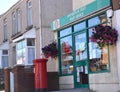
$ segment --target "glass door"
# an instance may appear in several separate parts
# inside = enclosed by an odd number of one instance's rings
[[[87,41],[86,37],[87,37],[85,32],[83,33],[75,34],[74,37],[75,47],[74,51],[75,49],[74,53],[75,51],[74,56],[74,62],[75,60],[74,65],[74,72],[75,70],[74,78],[74,82],[75,88],[79,88],[88,87],[88,68],[87,64],[88,58],[87,51],[88,53],[87,48]]]

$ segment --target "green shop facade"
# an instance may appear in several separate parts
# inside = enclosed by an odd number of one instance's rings
[[[105,46],[102,48],[95,42],[91,41],[92,31],[96,29],[94,28],[99,25],[103,25],[105,26],[107,25],[112,26],[112,16],[108,17],[108,13],[111,13],[111,9],[112,9],[110,0],[94,0],[93,2],[85,6],[80,8],[69,14],[60,18],[61,19],[57,19],[51,23],[51,27],[54,32],[57,33],[57,37],[59,52],[58,60],[59,64],[59,79],[60,77],[59,84],[61,89],[76,88],[89,88],[98,92],[117,92],[118,88],[117,77],[117,70],[115,66],[112,61],[118,62],[114,59],[116,56],[116,46]],[[112,51],[113,55],[110,54]]]

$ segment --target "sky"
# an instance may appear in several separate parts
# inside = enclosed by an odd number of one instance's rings
[[[0,15],[4,13],[12,6],[18,1],[20,0],[0,0]]]

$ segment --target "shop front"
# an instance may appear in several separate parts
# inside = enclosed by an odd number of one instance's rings
[[[110,67],[114,67],[112,66],[111,65],[111,59],[110,52],[111,47],[102,44],[96,43],[98,42],[93,41],[92,37],[95,30],[98,30],[100,26],[112,26],[111,19],[112,15],[110,15],[111,11],[111,1],[109,0],[101,1],[103,0],[94,0],[93,2],[83,7],[78,9],[75,11],[71,13],[66,16],[63,16],[63,17],[52,22],[51,25],[52,30],[57,33],[58,46],[60,54],[59,55],[58,60],[59,64],[60,84],[60,88],[62,89],[75,88],[87,88],[94,89],[96,90],[95,86],[97,85],[99,86],[96,86],[101,88],[102,84],[109,84],[106,86],[105,86],[107,90],[107,86],[109,85],[112,80],[113,79],[109,76],[112,75],[112,71],[113,72]],[[107,76],[110,80],[109,82],[106,80]]]

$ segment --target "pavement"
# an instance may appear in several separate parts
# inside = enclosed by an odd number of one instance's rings
[[[86,88],[81,88],[79,89],[69,89],[65,90],[53,91],[48,91],[51,92],[93,92]],[[0,91],[1,92],[6,92],[4,90],[2,91]]]
[[[89,89],[85,88],[81,88],[79,89],[73,89],[65,90],[53,91],[48,91],[51,92],[91,92]]]

